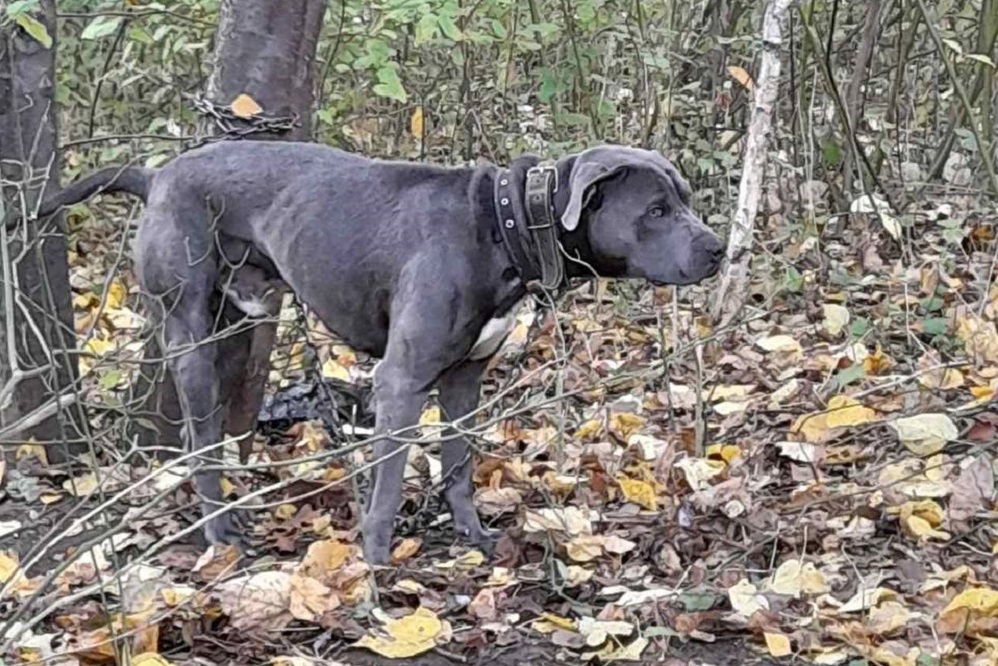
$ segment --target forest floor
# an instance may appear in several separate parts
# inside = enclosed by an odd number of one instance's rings
[[[109,435],[136,349],[135,283],[126,263],[109,281],[123,227],[120,216],[73,221],[73,287],[88,386],[99,465],[67,472],[26,445],[0,474],[0,619],[7,663],[109,664],[130,653],[134,664],[376,664],[391,658],[414,665],[640,660],[673,665],[791,663],[906,666],[998,663],[998,525],[995,501],[998,288],[989,290],[995,225],[970,199],[939,196],[915,213],[899,242],[872,215],[850,215],[834,237],[802,242],[774,214],[763,229],[751,300],[736,326],[712,331],[701,314],[713,283],[684,289],[676,302],[670,289],[601,281],[574,288],[555,313],[528,309],[489,373],[481,417],[473,432],[483,455],[476,466],[477,503],[489,525],[502,534],[493,558],[453,543],[439,485],[439,460],[434,446],[412,447],[393,567],[370,570],[360,555],[355,471],[366,449],[348,450],[370,420],[361,399],[350,437],[332,436],[318,421],[293,419],[259,434],[251,461],[262,466],[228,473],[227,492],[252,507],[251,552],[198,546],[194,497],[185,467],[175,462],[127,464],[115,459],[125,447]],[[307,343],[287,324],[275,360],[273,390],[286,392],[323,377],[365,394],[372,363],[313,328]],[[430,405],[423,417],[429,437],[440,414]]]

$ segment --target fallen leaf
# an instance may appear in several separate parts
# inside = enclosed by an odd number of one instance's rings
[[[801,352],[801,345],[791,336],[787,335],[775,335],[756,340],[755,344],[766,352]]]
[[[564,532],[570,535],[592,534],[592,526],[588,512],[578,507],[569,506],[557,508],[545,508],[537,510],[527,510],[525,516],[524,531],[529,532],[551,531]]]
[[[423,108],[421,105],[416,107],[410,119],[410,131],[413,137],[417,140],[422,140],[424,129],[424,119]]]
[[[302,561],[298,568],[298,573],[318,579],[323,580],[340,569],[347,562],[354,550],[353,546],[334,540],[321,540],[310,544]]]
[[[230,106],[232,113],[238,117],[248,119],[253,117],[262,112],[262,108],[255,100],[245,93],[240,93],[233,101]]]
[[[836,428],[852,427],[862,425],[876,421],[878,417],[877,412],[863,405],[855,399],[845,395],[836,395],[831,398],[826,409],[819,412],[799,416],[795,421],[791,431],[803,435],[808,442],[815,443],[822,443],[833,435]]]
[[[648,639],[643,637],[639,637],[627,645],[621,645],[613,641],[608,641],[607,645],[599,651],[582,653],[582,659],[587,661],[592,659],[597,658],[602,662],[619,661],[640,661],[642,653],[649,643]]]
[[[764,632],[764,638],[769,652],[771,656],[779,658],[788,656],[792,654],[792,650],[790,641],[788,637],[781,633]]]
[[[219,599],[223,611],[229,618],[233,628],[243,631],[251,631],[275,632],[283,630],[293,617],[289,609],[291,594],[292,575],[281,571],[265,571],[225,581],[216,586],[215,592]]]
[[[897,419],[889,424],[896,432],[899,439],[909,451],[919,456],[927,456],[935,454],[944,448],[946,443],[957,438],[959,433],[955,425],[948,415],[940,413],[927,413],[909,417]]]
[[[620,486],[623,495],[626,500],[652,511],[656,510],[657,506],[657,499],[654,487],[650,484],[646,482],[625,477],[620,477],[616,480]]]
[[[393,550],[391,556],[392,562],[397,564],[414,556],[419,550],[421,546],[421,540],[417,538],[406,538]]]
[[[383,628],[384,634],[373,635],[368,633],[353,645],[356,647],[364,647],[382,656],[394,659],[410,658],[428,651],[437,645],[436,638],[444,632],[444,625],[433,612],[420,606],[414,613],[399,619],[390,619]]]
[[[145,652],[131,658],[130,662],[131,666],[172,666],[171,662],[166,659],[157,653]]]
[[[897,599],[897,594],[893,591],[886,588],[878,587],[874,588],[864,589],[858,592],[844,604],[838,608],[838,613],[852,613],[867,610],[886,600],[893,600]]]
[[[850,322],[850,315],[848,310],[842,305],[829,303],[823,305],[824,315],[824,319],[823,324],[825,329],[831,336],[836,337],[841,333]]]
[[[769,603],[765,596],[759,594],[758,589],[746,579],[743,579],[728,589],[728,595],[730,604],[735,611],[747,619],[751,617],[754,613],[760,610],[769,610]]]
[[[809,562],[803,563],[797,559],[792,559],[784,562],[778,567],[769,584],[771,590],[779,594],[798,598],[802,593],[813,595],[826,593],[830,591],[830,587],[821,572],[817,570],[814,564]]]
[[[295,574],[291,576],[290,587],[289,610],[295,618],[305,621],[314,621],[325,612],[335,606],[335,599],[330,588],[311,577]]]
[[[729,65],[728,70],[729,74],[741,85],[748,91],[752,91],[754,88],[754,83],[750,74],[742,67],[735,65]]]

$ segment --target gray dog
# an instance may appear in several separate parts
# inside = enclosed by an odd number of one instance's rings
[[[656,284],[691,284],[716,274],[724,254],[721,240],[690,209],[690,188],[670,162],[654,151],[604,145],[543,165],[533,156],[520,157],[506,170],[492,165],[454,168],[370,159],[315,144],[239,141],[216,143],[184,154],[157,170],[129,167],[105,169],[73,184],[44,204],[43,215],[99,192],[127,191],[146,202],[136,242],[136,266],[143,292],[165,306],[160,321],[184,415],[189,444],[197,449],[220,439],[219,392],[215,344],[203,343],[213,332],[220,274],[228,263],[242,266],[226,293],[230,301],[252,317],[265,313],[253,283],[286,284],[328,327],[351,346],[382,358],[375,374],[376,432],[381,435],[413,428],[434,385],[446,417],[456,421],[476,410],[484,367],[508,334],[516,306],[535,286],[557,291],[571,278],[605,277],[644,278]],[[406,445],[386,435],[376,443],[374,483],[363,521],[364,550],[369,564],[388,562],[395,516],[400,505]],[[482,547],[489,548],[494,535],[483,527],[473,503],[472,469],[467,441],[451,432],[441,445],[443,476],[457,534]],[[206,522],[206,536],[212,543],[234,543],[241,538],[239,525],[227,511]],[[215,511],[221,500],[219,471],[203,470],[195,478],[205,513]]]

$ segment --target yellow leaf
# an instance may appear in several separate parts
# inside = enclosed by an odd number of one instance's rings
[[[120,280],[116,279],[109,284],[106,302],[106,307],[110,309],[118,309],[123,306],[127,297],[127,289]]]
[[[930,539],[935,539],[944,541],[950,539],[951,535],[945,532],[934,529],[928,521],[920,516],[916,515],[911,515],[901,518],[901,526],[906,533],[920,542],[924,542]]]
[[[645,422],[644,418],[632,413],[622,412],[611,415],[609,430],[622,441],[627,442],[630,436],[636,433]]]
[[[562,617],[549,612],[542,612],[538,619],[538,622],[542,621],[548,623],[553,626],[566,631],[577,631],[577,622],[571,619]]]
[[[274,511],[275,517],[282,520],[287,520],[293,517],[297,513],[297,508],[294,504],[286,503],[278,506]]]
[[[10,555],[4,552],[0,552],[0,584],[5,584],[15,576],[21,577],[20,568],[18,562]]]
[[[257,115],[263,110],[255,100],[245,93],[240,93],[233,101],[230,106],[232,113],[238,117],[247,119]]]
[[[417,538],[406,538],[394,549],[391,555],[391,559],[393,563],[399,563],[410,558],[417,553],[421,545],[421,540]]]
[[[946,607],[940,614],[938,626],[945,633],[964,633],[975,636],[978,632],[978,626],[983,624],[984,633],[991,634],[990,626],[998,615],[998,591],[988,588],[971,588],[959,593]]]
[[[163,588],[160,593],[165,604],[170,607],[176,607],[187,602],[197,593],[193,587],[179,586]]]
[[[344,565],[353,552],[353,548],[346,544],[333,540],[321,540],[310,544],[299,568],[300,573],[317,578],[321,580],[323,576],[336,571]]]
[[[989,588],[973,588],[960,593],[950,602],[942,612],[943,615],[959,610],[964,609],[992,616],[998,616],[998,592]]]
[[[19,460],[30,457],[36,457],[46,468],[48,464],[46,448],[42,445],[34,443],[28,443],[18,446],[15,456],[15,460]]]
[[[788,656],[792,654],[792,650],[789,638],[785,635],[781,633],[764,632],[764,636],[767,647],[771,656],[779,658]]]
[[[923,371],[918,378],[919,383],[924,387],[932,389],[951,390],[963,386],[965,378],[962,372],[955,368],[937,367],[942,364],[938,353],[930,350],[921,356],[918,362],[919,369]]]
[[[836,395],[829,400],[828,411],[828,424],[831,428],[863,425],[875,421],[878,414],[873,410],[864,406],[858,401],[848,396],[842,395]]]
[[[321,370],[322,377],[337,379],[344,382],[350,382],[351,380],[349,372],[346,367],[345,367],[336,360],[332,358],[328,358],[323,364]]]
[[[799,560],[793,559],[782,563],[774,574],[770,584],[770,589],[779,594],[795,597],[799,597],[801,593],[808,594],[821,594],[829,592],[830,588],[821,572],[816,569],[813,563],[803,563]]]
[[[222,477],[220,481],[221,490],[222,490],[223,497],[229,497],[235,494],[236,490],[236,487],[228,478]]]
[[[720,458],[726,463],[730,464],[733,460],[741,455],[741,450],[739,446],[730,444],[724,445],[714,444],[707,447],[705,452],[708,458]]]
[[[586,652],[582,653],[582,660],[587,661],[597,657],[603,663],[614,661],[626,661],[630,662],[641,661],[641,654],[650,642],[647,638],[640,636],[627,645],[621,645],[617,640],[608,640],[605,646],[598,651],[594,652]]]
[[[427,409],[421,414],[419,422],[421,426],[441,424],[441,413],[439,407],[434,406]]]
[[[802,434],[807,441],[814,443],[822,443],[832,435],[831,430],[835,428],[862,425],[877,420],[877,413],[873,410],[868,408],[849,396],[841,395],[836,395],[829,401],[828,408],[820,412],[802,415],[796,419],[792,428],[792,432]]]
[[[943,508],[936,502],[930,499],[906,502],[899,507],[893,507],[888,509],[888,513],[894,514],[898,514],[903,518],[910,516],[917,516],[929,523],[931,527],[937,527],[942,524],[945,516]]]
[[[355,647],[364,647],[382,656],[394,659],[414,657],[436,647],[436,639],[443,631],[444,626],[433,612],[421,607],[413,613],[400,619],[390,620],[384,627],[387,636],[376,636],[368,634],[355,643]]]
[[[998,332],[994,322],[986,321],[975,315],[971,315],[957,319],[956,335],[964,342],[966,353],[978,361],[982,360],[991,363],[998,363]]]
[[[881,636],[889,634],[907,625],[911,618],[911,613],[900,601],[887,601],[870,610],[866,623],[867,628],[874,633]]]
[[[68,479],[62,483],[63,489],[72,495],[78,497],[83,497],[92,493],[98,487],[98,482],[94,472],[88,472],[78,477],[70,479]]]
[[[602,432],[602,426],[600,422],[594,419],[591,419],[580,426],[575,433],[575,437],[581,440],[597,438]]]
[[[131,666],[172,666],[171,662],[155,652],[146,652],[131,658],[130,662]]]
[[[833,337],[837,337],[850,322],[850,315],[848,311],[844,306],[836,304],[826,304],[823,306],[824,312],[824,320],[823,324],[826,331]]]
[[[657,506],[657,499],[655,490],[652,485],[646,482],[625,477],[619,477],[617,481],[626,500],[652,511],[656,510]]]
[[[424,131],[424,127],[423,110],[422,106],[417,106],[412,115],[410,121],[410,130],[413,136],[417,140],[422,140]]]
[[[750,74],[742,67],[736,65],[732,65],[727,68],[729,73],[742,87],[751,92],[754,88],[754,83]]]

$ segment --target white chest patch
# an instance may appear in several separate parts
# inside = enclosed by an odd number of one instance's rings
[[[476,341],[468,355],[468,360],[484,360],[491,357],[498,351],[502,344],[515,327],[520,306],[522,302],[519,302],[507,311],[504,316],[489,320],[481,331]]]

